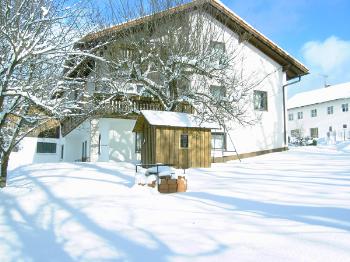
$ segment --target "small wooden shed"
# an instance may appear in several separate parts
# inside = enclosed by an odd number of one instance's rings
[[[204,167],[211,167],[211,129],[217,128],[217,126],[209,123],[201,123],[192,115],[185,113],[147,110],[143,110],[137,120],[133,132],[136,132],[141,144],[141,164],[155,164],[157,163],[170,164],[177,168]]]

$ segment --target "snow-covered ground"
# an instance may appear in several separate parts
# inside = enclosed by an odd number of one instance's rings
[[[130,164],[100,163],[80,163],[40,164],[18,167],[10,172],[8,187],[0,192],[0,261],[176,261],[350,261],[350,143],[336,146],[294,148],[287,152],[276,153],[224,164],[215,164],[209,169],[192,169],[187,171],[188,192],[165,195],[146,187],[134,186],[134,166]],[[15,163],[21,160],[13,159]]]

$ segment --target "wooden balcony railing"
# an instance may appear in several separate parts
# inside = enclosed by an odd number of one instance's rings
[[[84,116],[67,117],[62,123],[62,135],[65,136],[82,123],[89,117],[131,117],[135,118],[141,110],[153,110],[160,111],[165,110],[161,103],[157,100],[149,97],[145,97],[135,96],[126,98],[124,97],[117,97],[112,100],[106,100],[107,102],[102,101],[107,98],[100,95],[95,97],[95,103],[97,109],[93,110],[94,106],[90,104],[86,105],[91,108],[92,115]],[[193,113],[193,107],[188,104],[182,104],[178,105],[175,111],[180,112]]]

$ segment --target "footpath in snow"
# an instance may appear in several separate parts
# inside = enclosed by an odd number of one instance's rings
[[[187,169],[188,193],[162,194],[148,187],[134,186],[134,165],[125,163],[65,163],[28,165],[15,168],[9,172],[8,187],[0,191],[0,261],[142,261],[350,261],[350,143],[345,143],[333,146],[292,148],[289,152],[276,153],[222,164],[213,164],[211,169]],[[13,159],[15,163],[21,160]]]

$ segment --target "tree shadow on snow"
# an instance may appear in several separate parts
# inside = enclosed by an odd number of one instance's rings
[[[4,222],[4,226],[15,235],[15,240],[12,239],[12,235],[6,230],[7,234],[0,236],[0,246],[7,246],[11,253],[6,256],[11,261],[25,260],[32,261],[52,261],[56,262],[77,261],[165,261],[172,257],[192,257],[192,255],[177,253],[172,250],[167,243],[162,240],[150,229],[141,229],[131,224],[133,228],[147,236],[147,242],[152,242],[152,248],[135,239],[123,235],[123,232],[104,227],[99,222],[92,218],[80,208],[76,207],[67,200],[56,196],[40,179],[29,175],[22,170],[21,176],[36,187],[36,193],[43,194],[45,199],[41,205],[37,206],[35,210],[25,210],[22,206],[26,206],[25,202],[21,203],[15,198],[6,192],[0,192],[0,216]],[[93,235],[99,239],[101,239],[98,243],[118,253],[118,255],[111,254],[104,258],[102,257],[98,259],[89,257],[90,252],[98,252],[98,246],[83,246],[78,248],[78,255],[68,251],[66,246],[72,241],[65,231],[65,226],[71,222],[76,223],[78,227],[83,229],[83,233],[85,232]],[[228,247],[218,244],[216,248],[202,253],[196,254],[195,257],[207,257],[224,251]],[[114,171],[97,167],[96,169],[104,172],[107,171],[111,175],[116,175]],[[78,240],[83,243],[86,241],[84,234]],[[126,208],[125,212],[133,213],[131,209]],[[71,233],[78,235],[80,231]],[[28,201],[32,201],[29,194]],[[60,219],[63,214],[65,218]],[[126,221],[130,225],[130,221]]]
[[[60,167],[58,163],[58,169],[54,171],[56,174],[62,173],[61,179],[68,179],[87,180],[95,182],[102,182],[122,185],[130,188],[134,185],[134,181],[135,181],[133,176],[126,175],[119,171],[114,169],[110,169],[88,163],[70,163],[73,167]],[[20,184],[21,181],[28,182],[28,178],[27,173],[32,172],[30,165],[17,167],[9,173],[8,184],[10,186],[16,186],[16,184]],[[92,169],[98,174],[92,174],[79,176],[67,174],[67,171],[73,171],[74,174],[80,170],[84,171],[88,169]],[[41,173],[45,173],[46,170],[48,174],[52,171],[52,167],[46,167],[43,164],[43,168],[38,169]],[[36,177],[40,179],[45,178],[60,178],[60,176],[58,175],[41,175]],[[120,178],[120,181],[116,181],[105,179],[109,177],[109,178],[115,178]],[[20,186],[22,188],[24,184]]]
[[[330,227],[342,230],[350,231],[350,209],[344,208],[332,207],[310,206],[293,205],[269,203],[235,197],[223,196],[202,192],[187,192],[183,197],[189,197],[206,204],[205,200],[216,202],[220,205],[224,204],[232,207],[227,210],[240,211],[245,211],[250,212],[269,218],[275,218],[295,221],[311,225]]]
[[[57,197],[43,184],[33,177],[28,177],[45,195],[46,199],[45,203],[34,213],[30,214],[22,209],[20,204],[13,198],[5,193],[2,193],[0,200],[1,206],[4,210],[5,223],[16,235],[18,239],[15,244],[11,245],[10,250],[16,250],[17,254],[11,261],[17,261],[25,258],[31,261],[95,261],[83,255],[93,251],[99,247],[91,247],[91,250],[85,250],[80,256],[76,257],[71,256],[64,248],[65,242],[69,241],[69,239],[59,241],[52,220],[47,227],[42,215],[46,209],[52,207],[52,210],[59,210],[68,213],[68,218],[64,222],[60,221],[59,230],[64,230],[64,224],[73,221],[88,232],[94,234],[111,248],[121,253],[121,257],[117,257],[104,259],[96,259],[99,261],[119,260],[136,261],[142,261],[145,257],[151,261],[156,260],[165,260],[169,256],[176,255],[165,244],[158,240],[156,236],[151,237],[153,241],[157,241],[156,244],[157,248],[150,248],[124,236],[119,232],[111,230],[100,225],[86,214],[63,199]],[[20,224],[13,216],[20,217]],[[8,240],[0,240],[1,241],[6,241],[5,245],[10,245]],[[50,219],[54,219],[55,214],[53,213]]]

